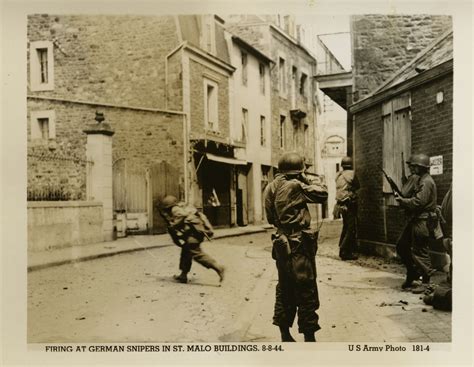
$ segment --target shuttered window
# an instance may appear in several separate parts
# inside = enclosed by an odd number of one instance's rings
[[[403,174],[408,175],[409,171],[405,162],[409,157],[411,153],[411,109],[410,111],[411,101],[410,94],[408,93],[399,96],[383,104],[382,108],[383,132],[383,167],[385,171],[395,182],[400,189],[402,186],[402,178]],[[388,197],[388,205],[396,205],[396,201],[394,200],[391,187],[385,178],[383,180],[383,191]]]

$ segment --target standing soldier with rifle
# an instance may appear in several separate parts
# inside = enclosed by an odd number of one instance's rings
[[[339,245],[339,257],[343,260],[355,260],[358,258],[355,254],[357,248],[356,239],[357,202],[357,196],[356,191],[361,187],[352,167],[352,158],[348,157],[344,157],[341,161],[342,170],[336,176],[336,202],[333,213],[335,218],[339,218],[342,214],[343,222],[343,228],[340,236]]]
[[[419,279],[420,275],[414,262],[412,252],[412,234],[413,230],[412,226],[413,214],[410,210],[405,209],[408,220],[396,244],[397,253],[406,268],[406,279],[402,285],[402,289],[410,288],[415,280]],[[396,193],[403,198],[408,198],[413,196],[417,188],[420,177],[415,172],[415,167],[411,163],[413,159],[418,159],[414,156],[410,157],[406,162],[408,165],[410,172],[410,176],[406,177],[404,168],[403,155],[402,156],[402,187],[400,191],[396,185],[384,171],[384,174],[390,184],[394,193]]]
[[[295,342],[289,330],[293,323],[297,312],[299,332],[303,334],[306,342],[315,342],[315,332],[320,328],[316,311],[319,307],[319,300],[316,279],[316,267],[315,258],[317,250],[317,234],[310,229],[311,217],[307,203],[322,203],[326,201],[328,195],[326,186],[309,180],[304,173],[305,167],[303,158],[297,153],[285,153],[278,162],[278,173],[275,178],[266,188],[264,193],[265,201],[265,209],[268,222],[277,228],[277,233],[272,235],[273,245],[272,256],[276,261],[276,265],[278,272],[278,283],[276,287],[276,295],[273,324],[279,327],[282,342]]]
[[[411,157],[410,162],[410,168],[419,178],[412,193],[406,199],[395,192],[395,198],[400,204],[404,208],[411,213],[412,218],[411,222],[412,240],[412,255],[413,261],[417,270],[422,276],[422,284],[418,287],[412,290],[413,293],[423,293],[428,289],[431,275],[436,271],[432,267],[429,251],[429,246],[430,238],[434,238],[438,239],[442,237],[437,210],[437,192],[436,185],[429,173],[430,162],[428,156],[424,154],[416,154]],[[407,280],[404,284],[405,287],[410,286],[414,275],[407,275]]]
[[[175,279],[182,283],[188,283],[187,275],[191,268],[192,260],[194,260],[206,268],[215,270],[218,275],[221,283],[224,277],[224,267],[219,265],[214,259],[202,251],[200,246],[202,241],[206,238],[210,238],[213,234],[211,225],[203,213],[200,212],[194,207],[178,201],[176,197],[167,194],[159,203],[159,212],[167,224],[168,231],[174,243],[181,248],[180,262],[179,267],[181,271],[180,275],[175,276]]]

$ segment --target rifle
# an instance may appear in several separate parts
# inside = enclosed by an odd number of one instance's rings
[[[402,162],[401,160],[402,166],[402,184],[404,184],[408,181],[407,180],[405,169],[404,154],[405,153],[401,152],[401,156]]]
[[[391,188],[393,193],[398,195],[401,197],[403,197],[400,190],[397,185],[389,175],[382,169],[381,169]]]

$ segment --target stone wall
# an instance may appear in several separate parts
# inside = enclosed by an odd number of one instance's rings
[[[229,98],[229,77],[220,73],[218,73],[203,65],[191,59],[189,63],[190,69],[190,94],[191,112],[190,116],[191,124],[191,128],[190,132],[192,136],[201,135],[205,132],[204,111],[205,106],[204,97],[204,78],[214,81],[218,86],[218,128],[217,137],[226,138],[230,136],[230,121]]]
[[[362,99],[397,72],[406,64],[416,57],[422,50],[445,31],[452,28],[452,18],[448,16],[422,15],[357,15],[351,17],[352,51],[352,61],[354,101]]]
[[[39,41],[48,41],[55,42],[54,51],[54,65],[55,83],[53,91],[34,92],[35,95],[135,106],[157,108],[165,108],[165,58],[179,43],[174,16],[138,16],[124,15],[120,16],[84,15],[71,16],[65,15],[28,15],[28,28],[27,32],[28,42]]]
[[[154,164],[160,161],[166,161],[172,164],[182,172],[184,171],[183,152],[183,115],[156,111],[100,106],[89,104],[29,98],[27,104],[29,113],[36,110],[54,110],[56,117],[56,139],[36,145],[30,141],[28,145],[28,154],[35,154],[39,152],[45,152],[51,155],[51,149],[68,157],[74,157],[82,160],[86,160],[86,135],[83,131],[87,124],[95,122],[95,112],[99,110],[104,113],[105,121],[110,124],[115,133],[112,139],[112,147],[113,161],[124,157],[129,162],[128,166],[139,172],[144,172]],[[78,192],[76,199],[85,199],[86,181],[86,169],[85,162],[81,161],[77,164],[60,164],[40,165],[35,158],[28,158],[28,188],[40,185],[45,181],[68,186],[74,192]],[[30,140],[30,124],[28,124],[28,136]]]
[[[27,211],[28,229],[28,250],[35,251],[41,251],[64,247],[94,243],[103,241],[102,225],[103,219],[102,205],[96,202],[78,201],[59,202],[29,202]]]

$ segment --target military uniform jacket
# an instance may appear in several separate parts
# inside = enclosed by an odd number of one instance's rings
[[[353,170],[342,170],[337,174],[336,179],[336,199],[338,203],[344,203],[345,200],[355,201],[357,197],[356,192],[360,187],[358,179]]]
[[[436,210],[437,200],[437,191],[435,183],[433,178],[427,173],[420,177],[418,184],[413,196],[409,198],[401,198],[400,203],[402,206],[408,209],[421,218],[427,215],[427,213],[431,213]]]
[[[311,218],[307,203],[322,203],[327,200],[328,194],[326,186],[322,184],[312,182],[309,184],[304,183],[297,179],[287,179],[285,175],[277,174],[275,178],[266,188],[264,193],[265,201],[265,210],[268,222],[285,231],[296,232],[310,227]]]
[[[200,223],[200,220],[197,215],[197,209],[193,206],[187,204],[183,202],[180,202],[172,208],[171,213],[167,218],[168,224],[168,230],[178,237],[180,239],[187,241],[192,237],[196,237],[196,234],[193,225]]]

